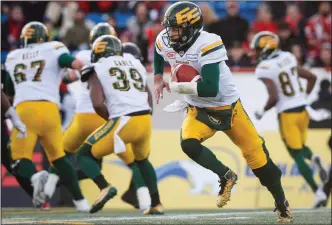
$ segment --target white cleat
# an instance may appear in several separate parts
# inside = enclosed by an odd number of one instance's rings
[[[73,200],[73,202],[75,206],[77,211],[80,212],[89,212],[91,208],[91,207],[88,202],[87,199],[83,198],[85,199],[77,200],[78,201]]]
[[[59,179],[59,176],[55,174],[51,173],[53,174],[49,174],[47,181],[44,188],[44,192],[45,194],[48,199],[51,199],[54,194],[55,190],[56,190],[56,186]]]
[[[40,207],[44,204],[46,200],[46,196],[44,192],[44,188],[46,181],[47,183],[48,176],[48,172],[44,170],[41,171],[36,173],[31,177],[31,184],[33,187],[33,197],[32,201],[34,206],[36,207]]]
[[[315,194],[315,200],[314,198],[313,208],[318,208],[322,206],[326,205],[327,197],[325,193],[322,188],[318,188]]]
[[[321,157],[319,155],[315,154],[312,157],[312,161],[315,166],[318,170],[319,174],[319,176],[323,184],[325,184],[328,180],[328,173],[327,171],[324,167],[322,163]]]
[[[139,209],[142,211],[144,211],[150,208],[151,206],[151,199],[149,191],[147,187],[139,187],[141,188],[137,189],[137,196],[139,205]]]

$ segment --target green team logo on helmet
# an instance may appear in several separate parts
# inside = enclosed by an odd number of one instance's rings
[[[92,63],[98,62],[99,59],[104,58],[111,56],[118,56],[123,55],[123,48],[121,42],[117,37],[110,35],[103,35],[95,40],[92,47],[91,60]]]
[[[176,49],[180,48],[185,45],[190,44],[203,27],[203,21],[201,9],[195,4],[190,2],[182,1],[184,2],[179,2],[174,4],[169,7],[165,13],[164,19],[162,23],[166,29],[166,36],[163,37],[163,40],[166,46]],[[177,28],[177,34],[170,31],[173,28]]]
[[[49,34],[48,30],[45,25],[39,22],[30,22],[24,26],[21,32],[20,38],[21,44],[24,47],[29,44],[36,43],[46,42],[49,41]]]
[[[90,41],[90,45],[92,45],[97,38],[103,35],[112,35],[116,37],[117,37],[117,34],[115,30],[110,24],[103,22],[104,23],[99,23],[94,26],[90,32],[90,36],[89,37]]]

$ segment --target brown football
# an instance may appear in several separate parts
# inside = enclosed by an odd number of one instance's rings
[[[181,65],[178,70],[176,74],[176,76],[178,80],[178,82],[191,82],[199,73],[196,69],[190,66],[185,64],[181,64]],[[199,81],[198,79],[196,82]]]

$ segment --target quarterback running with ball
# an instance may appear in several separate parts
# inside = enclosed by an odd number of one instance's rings
[[[185,100],[188,105],[186,117],[181,128],[181,148],[195,162],[217,174],[220,179],[220,191],[217,198],[217,204],[218,208],[225,206],[230,199],[232,189],[238,178],[234,172],[217,159],[213,152],[201,144],[212,136],[218,131],[222,131],[241,149],[243,156],[254,173],[258,178],[263,186],[267,188],[275,200],[275,210],[278,216],[278,222],[291,222],[292,218],[288,202],[285,197],[281,182],[281,170],[273,163],[266,148],[264,140],[260,137],[242,105],[239,94],[235,86],[230,69],[226,66],[227,53],[220,36],[202,31],[203,26],[202,13],[200,9],[196,4],[189,2],[179,2],[170,6],[165,13],[163,24],[166,28],[157,36],[154,55],[154,72],[155,96],[158,103],[165,87],[170,91],[184,95]],[[198,82],[178,82],[174,70],[169,83],[163,80],[164,61],[168,61],[173,68],[177,64],[186,64],[191,66],[199,72],[202,79]]]

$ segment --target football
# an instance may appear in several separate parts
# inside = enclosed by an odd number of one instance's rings
[[[178,70],[177,71],[176,76],[178,80],[178,82],[191,82],[199,73],[196,69],[188,65],[182,64],[180,64],[180,66]],[[200,80],[201,79],[197,79],[196,82]],[[200,78],[200,75],[199,77],[196,78]]]

